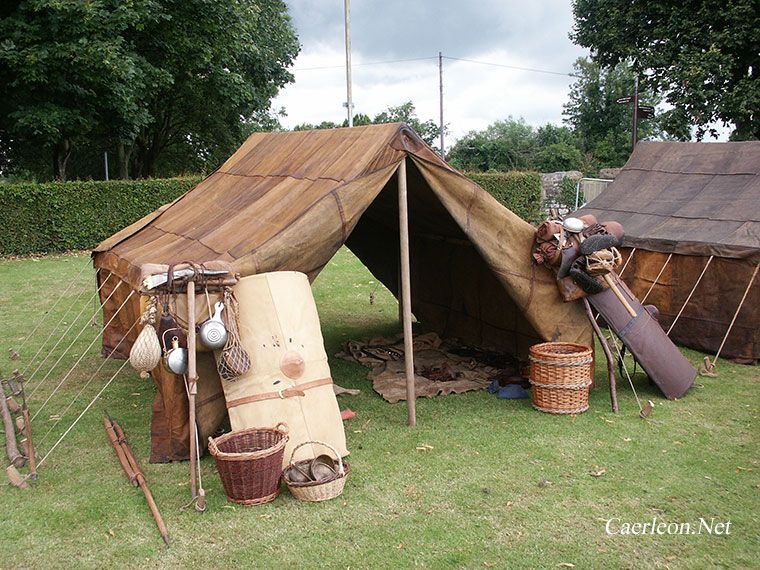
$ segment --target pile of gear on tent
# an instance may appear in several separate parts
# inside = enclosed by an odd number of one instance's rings
[[[573,215],[577,216],[592,215],[602,221],[615,220],[625,225],[626,235],[622,253],[625,280],[642,301],[655,304],[659,308],[661,321],[671,339],[678,344],[719,356],[747,363],[760,360],[760,287],[754,286],[760,265],[760,141],[719,143],[640,142],[620,173],[604,192]]]

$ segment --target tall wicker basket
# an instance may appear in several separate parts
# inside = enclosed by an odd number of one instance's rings
[[[274,500],[280,492],[281,486],[280,480],[282,463],[285,447],[288,440],[288,426],[281,422],[274,428],[250,428],[234,431],[223,435],[216,439],[209,437],[209,451],[213,456],[226,493],[230,501],[244,505],[254,505],[261,504]]]
[[[555,414],[576,414],[584,412],[589,408],[588,399],[592,378],[592,348],[580,344],[557,342],[550,342],[532,346],[529,351],[530,369],[530,380],[533,396],[533,407],[540,411]]]

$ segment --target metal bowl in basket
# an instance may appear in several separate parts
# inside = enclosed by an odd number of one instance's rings
[[[225,491],[230,501],[244,505],[262,504],[273,500],[278,496],[281,486],[280,482],[282,461],[286,444],[288,440],[288,425],[281,421],[275,428],[249,428],[228,433],[214,439],[209,437],[209,451],[214,458]]]
[[[347,476],[350,471],[350,464],[344,461],[336,449],[330,444],[319,441],[308,441],[300,444],[293,449],[289,466],[282,471],[282,476],[292,495],[297,499],[305,501],[316,502],[332,499],[340,495],[344,488]],[[324,479],[303,481],[302,474],[309,473],[313,459],[309,459],[293,462],[296,450],[306,444],[318,444],[326,447],[331,450],[336,459],[332,459],[335,475]]]

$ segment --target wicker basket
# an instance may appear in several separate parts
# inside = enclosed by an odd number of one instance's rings
[[[580,344],[556,342],[549,342],[532,346],[529,351],[530,367],[530,380],[533,396],[533,407],[540,411],[555,414],[576,414],[584,412],[589,409],[588,398],[592,381],[591,368],[593,360],[591,348]]]
[[[282,471],[282,477],[285,481],[292,495],[297,499],[305,501],[317,502],[331,499],[339,496],[342,492],[351,466],[341,458],[337,450],[330,444],[319,441],[308,441],[300,444],[294,448],[291,454],[290,465]],[[336,475],[328,479],[320,481],[298,482],[288,480],[288,473],[297,466],[302,468],[311,463],[311,459],[304,460],[294,463],[293,458],[297,449],[306,444],[318,444],[329,448],[337,459],[333,459]]]
[[[281,422],[274,428],[250,428],[234,431],[223,435],[216,439],[209,437],[209,450],[215,460],[216,466],[222,480],[224,489],[230,501],[244,505],[254,505],[266,503],[273,500],[278,496],[281,487],[280,480],[283,455],[288,438],[288,426]]]

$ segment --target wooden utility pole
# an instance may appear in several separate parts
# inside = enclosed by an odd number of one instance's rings
[[[439,52],[439,95],[440,117],[440,149],[441,157],[445,160],[444,137],[444,130],[443,107],[443,75],[442,56],[442,52]]]
[[[346,56],[347,91],[347,119],[349,128],[353,126],[353,114],[352,91],[351,64],[350,22],[350,0],[344,0],[345,20],[345,34]]]
[[[655,118],[654,107],[649,105],[639,106],[639,79],[636,75],[633,95],[617,98],[616,103],[623,104],[633,103],[633,115],[632,138],[632,151],[634,150],[638,140],[638,118],[649,119]]]

